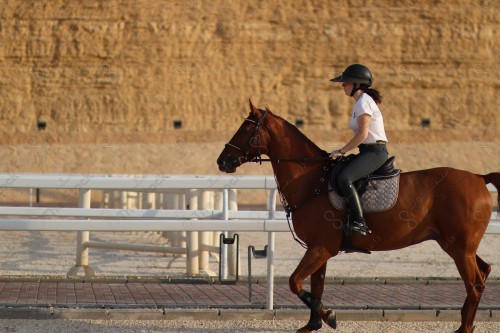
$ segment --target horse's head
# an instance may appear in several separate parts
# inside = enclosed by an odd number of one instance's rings
[[[245,119],[240,127],[229,142],[226,144],[217,161],[218,166],[220,171],[231,173],[235,172],[237,167],[246,162],[255,161],[263,154],[267,154],[267,142],[265,132],[264,123],[266,116],[270,111],[257,109],[250,100],[250,115]]]

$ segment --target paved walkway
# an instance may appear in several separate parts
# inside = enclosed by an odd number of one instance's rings
[[[102,282],[60,281],[0,281],[0,307],[30,307],[109,308],[264,308],[266,299],[266,284],[253,284],[252,302],[249,301],[248,285],[241,282],[237,284],[221,284],[204,281],[184,281],[172,282],[150,281],[139,282],[107,281]],[[462,281],[429,281],[338,282],[328,283],[325,287],[323,301],[326,306],[338,309],[412,309],[416,310],[435,309],[460,309],[465,299],[465,290]],[[274,308],[300,308],[304,307],[298,298],[289,291],[288,283],[275,283]],[[487,286],[480,304],[479,309],[500,310],[500,281],[493,280]]]

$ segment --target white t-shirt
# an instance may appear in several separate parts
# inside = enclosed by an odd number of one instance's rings
[[[353,113],[351,118],[349,122],[349,126],[357,135],[358,131],[358,117],[364,114],[367,114],[371,116],[367,139],[362,143],[365,144],[373,143],[379,140],[388,142],[385,132],[382,114],[378,106],[371,96],[365,93],[364,92],[355,104],[353,108]]]

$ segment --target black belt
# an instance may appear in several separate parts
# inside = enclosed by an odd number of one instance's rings
[[[361,145],[375,145],[386,144],[387,142],[388,141],[378,140],[372,143],[368,143],[364,144]]]
[[[386,142],[384,141],[376,141],[378,142],[367,144],[360,144],[358,147],[360,151],[360,152],[369,151],[384,151],[382,150],[386,149]]]

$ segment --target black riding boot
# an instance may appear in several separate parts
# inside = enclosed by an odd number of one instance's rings
[[[353,231],[361,234],[366,235],[371,232],[367,225],[365,220],[363,216],[362,208],[359,196],[357,191],[355,187],[351,184],[343,190],[349,193],[344,193],[347,200],[347,208],[348,214],[346,219],[348,228]]]

